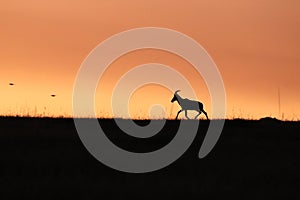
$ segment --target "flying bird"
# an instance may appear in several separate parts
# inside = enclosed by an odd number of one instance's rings
[[[9,85],[12,86],[15,84],[11,82],[10,81]]]
[[[51,97],[56,97],[56,95],[54,94],[52,94]]]

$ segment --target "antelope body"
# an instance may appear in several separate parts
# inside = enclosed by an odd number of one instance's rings
[[[192,100],[185,98],[184,99],[177,93],[181,91],[179,90],[177,90],[174,94],[174,95],[171,101],[172,103],[176,100],[181,107],[181,110],[178,111],[176,118],[177,119],[179,114],[183,111],[185,111],[185,116],[189,119],[190,119],[187,114],[188,109],[189,110],[193,110],[198,111],[198,113],[195,117],[195,119],[202,113],[204,113],[207,119],[209,119],[207,114],[204,110],[203,105],[202,103],[198,101]]]

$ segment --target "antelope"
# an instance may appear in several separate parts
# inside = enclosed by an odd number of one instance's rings
[[[195,120],[203,111],[208,121],[209,119],[207,113],[205,112],[203,108],[203,104],[201,102],[192,100],[185,98],[184,99],[177,93],[181,91],[179,90],[177,90],[174,94],[174,95],[171,101],[172,103],[176,100],[181,107],[181,111],[180,109],[177,114],[176,119],[177,120],[179,114],[183,111],[185,111],[185,114],[186,118],[190,119],[187,114],[188,109],[189,110],[193,110],[198,111],[198,113],[195,117]]]

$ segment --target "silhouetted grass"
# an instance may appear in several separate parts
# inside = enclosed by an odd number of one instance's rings
[[[225,198],[254,199],[299,197],[298,189],[300,185],[300,164],[299,160],[300,144],[300,122],[230,120],[226,120],[224,129],[219,141],[211,153],[203,159],[198,159],[198,152],[210,122],[201,120],[198,134],[191,146],[184,155],[171,165],[159,171],[143,174],[130,174],[117,171],[102,164],[89,154],[79,139],[72,119],[54,118],[34,118],[0,117],[0,176],[1,188],[0,199],[19,199],[30,198],[45,199],[78,198],[85,199],[130,198],[135,197],[141,199],[186,198]],[[121,132],[113,120],[105,119],[100,119],[99,122],[105,130],[108,137],[116,144],[123,148],[137,152],[146,152],[160,148],[169,142],[175,135],[180,121],[168,120],[163,130],[155,136],[144,140],[133,138]],[[149,121],[135,121],[139,124],[146,125]]]

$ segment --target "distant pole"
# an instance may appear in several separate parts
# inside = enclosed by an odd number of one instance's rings
[[[278,115],[278,119],[282,118],[281,117],[280,114],[281,116],[281,103],[280,92],[280,88],[278,88],[278,113],[279,111]]]

